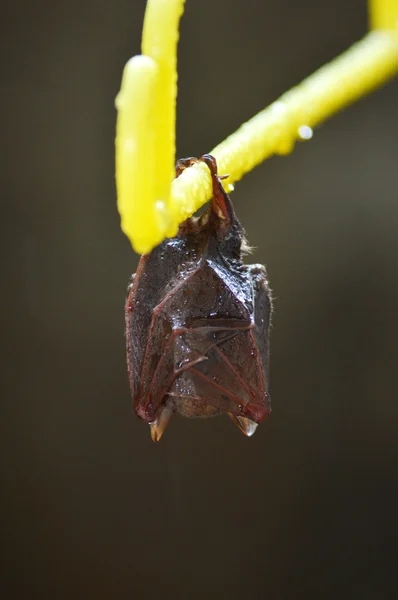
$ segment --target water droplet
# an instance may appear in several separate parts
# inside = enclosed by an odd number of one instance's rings
[[[303,140],[308,140],[312,138],[313,136],[313,132],[312,128],[307,125],[303,125],[298,128],[298,133],[299,137]]]

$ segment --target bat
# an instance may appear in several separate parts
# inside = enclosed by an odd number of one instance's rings
[[[200,160],[207,164],[212,178],[213,196],[208,206],[200,216],[191,217],[181,224],[176,237],[167,239],[149,253],[141,256],[136,274],[131,277],[125,309],[127,358],[129,382],[136,414],[150,425],[152,440],[159,441],[173,414],[177,412],[187,417],[209,417],[225,412],[248,437],[271,411],[268,384],[269,332],[271,309],[271,297],[265,267],[257,264],[245,266],[242,257],[247,247],[244,232],[228,196],[217,173],[217,163],[211,155],[204,155]],[[193,157],[177,161],[176,176],[198,160]]]

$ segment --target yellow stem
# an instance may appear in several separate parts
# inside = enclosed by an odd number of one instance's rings
[[[398,0],[369,0],[369,9],[370,25],[371,29],[396,29],[398,24]]]
[[[347,51],[317,71],[283,96],[243,125],[234,133],[210,152],[217,159],[220,174],[228,173],[230,177],[225,181],[230,184],[239,180],[242,176],[264,160],[274,154],[285,154],[291,151],[296,140],[301,137],[300,133],[321,123],[340,110],[372,90],[378,87],[398,73],[398,36],[396,32],[376,31],[370,33]],[[173,181],[171,205],[174,219],[180,223],[207,201],[211,196],[210,176],[202,164],[186,169],[179,178]]]
[[[154,101],[155,105],[153,110],[151,128],[155,136],[154,151],[151,160],[156,166],[156,174],[154,184],[154,192],[155,202],[162,203],[167,211],[170,199],[170,182],[173,178],[175,173],[175,133],[177,86],[177,46],[179,35],[179,22],[184,10],[185,0],[148,0],[145,16],[142,40],[142,53],[156,61],[159,69],[159,76],[154,94]]]
[[[142,48],[143,56],[133,57],[125,67],[121,89],[116,102],[118,113],[116,143],[116,178],[119,209],[122,227],[137,252],[148,252],[166,237],[175,235],[179,224],[201,207],[211,196],[211,182],[207,166],[199,164],[185,170],[179,178],[174,180],[178,26],[186,0],[148,0],[143,31]],[[370,19],[373,31],[347,51],[317,71],[249,121],[210,152],[217,158],[220,174],[230,174],[224,183],[227,190],[233,189],[233,183],[262,161],[274,154],[287,154],[292,150],[297,139],[308,139],[312,134],[312,128],[398,74],[398,0],[369,0]]]
[[[121,88],[116,103],[118,110],[116,138],[116,180],[119,212],[121,216],[122,229],[129,238],[135,250],[140,253],[150,250],[174,229],[169,210],[171,185],[175,172],[175,135],[177,80],[177,53],[178,27],[185,0],[148,0],[145,16],[142,43],[143,56],[135,57],[128,62],[124,70]]]

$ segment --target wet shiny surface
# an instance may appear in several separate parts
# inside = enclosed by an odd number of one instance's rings
[[[235,205],[256,252],[247,261],[267,264],[275,300],[271,345],[273,415],[248,439],[225,417],[200,420],[175,417],[158,445],[152,442],[147,427],[134,416],[126,375],[123,312],[126,282],[138,263],[119,227],[114,185],[114,97],[120,83],[120,68],[139,47],[144,2],[81,3],[76,2],[28,2],[10,4],[3,17],[5,111],[1,237],[3,263],[1,304],[2,310],[1,478],[2,560],[1,597],[10,600],[118,600],[171,598],[175,600],[298,600],[395,600],[397,576],[398,436],[397,372],[398,356],[398,170],[398,86],[396,81],[319,128],[310,143],[299,143],[291,156],[271,159],[236,186]],[[181,36],[178,156],[205,152],[252,114],[363,35],[366,29],[365,3],[361,0],[327,2],[274,0],[266,2],[233,0],[188,0]],[[200,86],[194,84],[199,67],[203,75]]]

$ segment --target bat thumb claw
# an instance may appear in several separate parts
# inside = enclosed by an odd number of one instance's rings
[[[251,437],[255,432],[258,424],[250,419],[241,416],[237,416],[231,413],[228,413],[232,420],[238,427],[247,437]]]
[[[150,427],[151,438],[155,442],[159,442],[173,414],[173,408],[166,403],[155,421],[149,423]]]

